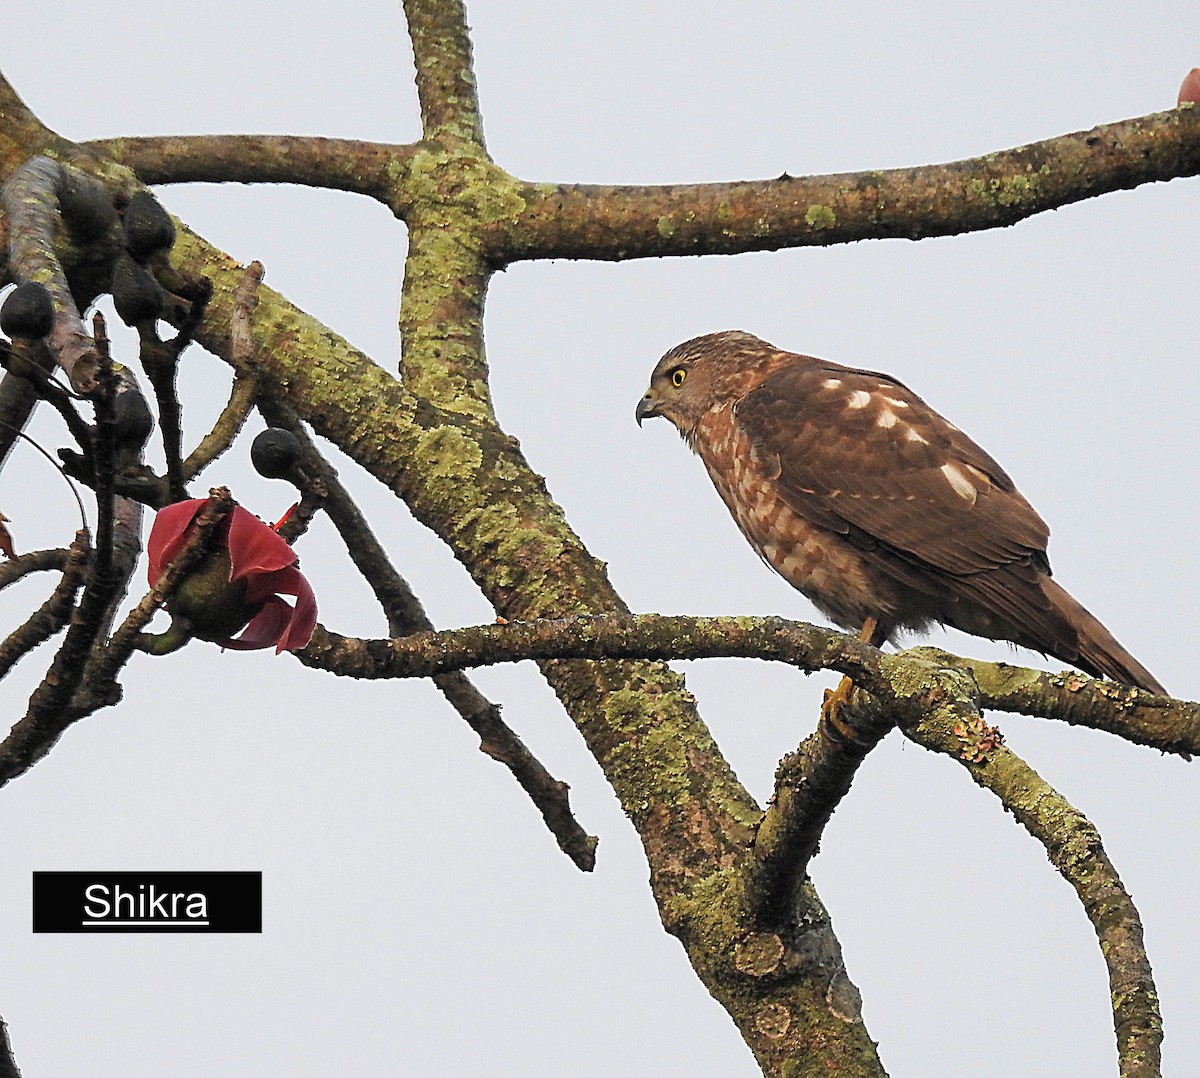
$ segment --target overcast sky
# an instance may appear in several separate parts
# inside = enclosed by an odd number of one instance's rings
[[[129,1078],[328,1075],[740,1076],[758,1073],[747,1048],[658,923],[637,838],[574,729],[531,664],[477,675],[546,766],[571,784],[579,820],[601,839],[596,873],[581,875],[557,849],[524,796],[429,685],[346,683],[268,653],[228,653],[198,642],[168,658],[135,657],[125,672],[125,703],[80,723],[28,774],[0,792],[0,1008],[25,1075]],[[1194,179],[1106,196],[988,234],[721,258],[513,266],[489,288],[486,339],[498,414],[635,611],[819,616],[748,549],[696,461],[665,422],[637,429],[632,413],[658,355],[683,338],[740,327],[788,348],[895,374],[994,454],[1049,523],[1055,576],[1179,697],[1200,696],[1194,638],[1197,459],[1196,237],[1200,187]],[[1200,61],[1200,7],[1194,3],[832,4],[519,0],[470,6],[488,146],[502,167],[528,180],[659,183],[794,175],[950,161],[1173,106],[1181,77]],[[812,864],[885,1064],[894,1075],[1002,1078],[1115,1072],[1106,974],[1090,924],[1038,845],[955,765],[891,736],[868,760]],[[398,3],[124,1],[118,8],[52,1],[8,6],[0,68],[44,122],[71,139],[158,133],[272,132],[408,141],[420,135],[409,48]],[[1003,715],[1008,743],[1096,823],[1141,912],[1164,1011],[1166,1075],[1200,1071],[1200,948],[1194,926],[1200,803],[1194,767],[1099,734]],[[394,370],[404,227],[367,198],[294,188],[194,185],[158,191],[170,210],[239,260],[263,260],[272,286]],[[250,869],[265,873],[262,936],[32,936],[29,875],[34,869]],[[835,677],[733,660],[683,664],[710,728],[746,785],[765,799],[776,761],[813,728],[821,692]],[[493,613],[450,554],[374,482],[347,465],[343,473],[440,627],[490,620]],[[20,550],[67,543],[77,523],[67,489],[27,447],[18,447],[0,490]],[[322,520],[297,548],[331,630],[379,636],[383,621]],[[195,444],[228,392],[226,367],[195,348],[184,355],[187,443]],[[269,519],[290,504],[289,489],[249,473],[245,438],[205,476]],[[962,653],[1060,669],[1056,661],[953,633],[930,639]],[[51,652],[0,684],[4,718],[15,721]],[[0,595],[1,633],[51,587],[46,576]],[[50,449],[67,442],[50,416],[33,429]]]

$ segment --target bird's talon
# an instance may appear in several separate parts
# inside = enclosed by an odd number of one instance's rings
[[[853,685],[847,680],[842,683],[837,690],[826,689],[818,727],[818,731],[829,743],[842,748],[853,748],[865,751],[873,747],[874,741],[864,740],[852,726],[841,718],[839,713],[848,701]]]

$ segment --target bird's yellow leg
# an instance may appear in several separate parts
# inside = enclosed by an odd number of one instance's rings
[[[843,677],[836,690],[826,690],[818,729],[822,736],[834,744],[870,748],[874,742],[864,742],[847,723],[840,718],[838,712],[847,706],[855,685],[849,677]],[[858,636],[859,640],[874,647],[880,646],[888,634],[882,630],[877,618],[867,616]]]

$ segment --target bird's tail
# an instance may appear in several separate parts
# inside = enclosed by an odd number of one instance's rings
[[[1073,661],[1082,669],[1096,676],[1106,677],[1124,684],[1134,686],[1157,695],[1169,695],[1160,682],[1125,649],[1092,614],[1049,577],[1043,576],[1039,582],[1046,597],[1058,613],[1069,623],[1076,633],[1078,655]]]

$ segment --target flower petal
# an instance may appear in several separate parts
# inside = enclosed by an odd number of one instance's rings
[[[157,511],[147,543],[147,550],[149,558],[148,579],[150,586],[154,586],[166,565],[176,556],[184,542],[186,531],[207,499],[191,499],[169,505]]]
[[[276,644],[284,634],[293,617],[293,608],[281,598],[272,595],[265,603],[262,609],[249,623],[237,638],[219,642],[221,646],[235,650],[253,650],[265,648]]]
[[[289,545],[268,525],[240,506],[236,506],[231,513],[228,543],[231,562],[231,580],[284,569],[295,564],[298,558]]]
[[[222,646],[245,650],[275,645],[277,654],[287,650],[299,650],[309,643],[316,625],[317,611],[315,596],[307,580],[294,565],[281,570],[249,577],[246,588],[246,604],[262,602],[263,607],[237,639],[223,642]],[[280,598],[280,594],[295,595],[297,600],[295,608]]]
[[[297,602],[286,632],[277,645],[277,653],[286,650],[298,650],[307,646],[312,637],[317,622],[317,608],[314,591],[298,568],[293,567],[290,572],[295,576],[288,586],[280,586],[279,591],[296,596]]]

